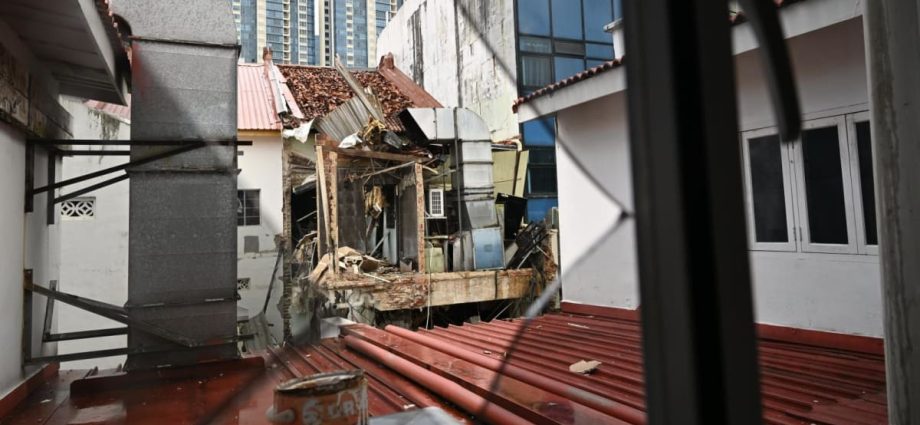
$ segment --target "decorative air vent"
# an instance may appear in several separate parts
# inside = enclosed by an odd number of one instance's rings
[[[85,197],[83,198],[76,198],[65,201],[61,204],[61,216],[67,219],[80,220],[92,219],[95,214],[95,197]]]
[[[432,217],[444,217],[445,213],[444,190],[439,188],[435,189],[429,189],[429,215]]]

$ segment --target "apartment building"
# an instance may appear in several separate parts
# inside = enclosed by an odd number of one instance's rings
[[[238,39],[242,47],[240,57],[242,62],[257,63],[263,61],[260,53],[263,46],[271,47],[275,63],[330,66],[335,56],[340,56],[347,66],[361,68],[377,63],[376,52],[376,39],[402,4],[404,0],[232,0],[233,12],[238,32]]]

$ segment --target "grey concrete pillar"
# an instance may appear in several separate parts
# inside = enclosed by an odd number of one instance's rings
[[[865,2],[864,21],[872,116],[872,132],[875,154],[876,185],[883,292],[889,419],[892,424],[920,424],[920,42],[920,0],[873,0]]]

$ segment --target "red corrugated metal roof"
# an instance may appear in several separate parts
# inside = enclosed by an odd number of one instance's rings
[[[327,371],[364,369],[369,381],[369,412],[374,417],[422,407],[439,406],[458,419],[500,417],[521,422],[575,424],[644,423],[644,382],[639,323],[634,320],[567,314],[552,314],[537,318],[520,337],[515,350],[509,350],[523,321],[497,321],[413,332],[391,328],[382,330],[359,324],[345,329],[345,338],[330,339],[310,348],[288,345],[263,352],[265,366],[251,360],[175,370],[169,369],[133,375],[106,373],[85,380],[71,372],[61,372],[60,378],[32,395],[17,413],[0,420],[0,424],[26,424],[69,423],[92,416],[99,424],[110,418],[128,424],[165,423],[266,423],[265,410],[271,406],[274,386],[288,379]],[[887,424],[884,362],[882,356],[761,339],[760,350],[764,422],[770,424]],[[603,362],[595,372],[587,376],[570,372],[569,365],[583,359]],[[464,396],[488,400],[479,407],[464,407],[453,399]],[[493,378],[502,374],[497,386]]]
[[[126,106],[93,100],[88,100],[84,102],[87,107],[94,110],[105,113],[128,122],[130,122],[131,117],[130,110],[130,94],[126,94]]]
[[[260,64],[238,64],[238,130],[269,130],[280,131],[282,127],[282,122],[275,109],[275,104],[268,79],[265,74],[265,66]]]

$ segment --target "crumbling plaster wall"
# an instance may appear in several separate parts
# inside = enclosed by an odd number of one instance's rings
[[[61,237],[61,271],[60,290],[92,299],[122,306],[127,301],[128,269],[128,209],[129,183],[121,182],[92,192],[86,196],[95,197],[95,215],[88,219],[71,219],[60,217]],[[107,114],[88,108],[78,99],[69,99],[64,104],[73,117],[74,137],[79,139],[102,140],[130,140],[130,124]],[[119,327],[124,325],[74,307],[58,302],[55,306],[59,333]],[[127,162],[127,156],[73,156],[63,161],[61,179],[75,177]],[[59,352],[63,354],[126,347],[127,336],[116,336],[59,342]],[[125,362],[125,356],[112,357],[63,363],[64,369],[114,368]],[[93,180],[70,187],[68,191],[80,189],[97,181]],[[125,147],[104,147],[109,150]]]
[[[393,52],[396,65],[446,107],[459,106],[472,110],[485,119],[495,140],[507,139],[519,133],[517,118],[510,108],[517,97],[514,7],[514,0],[409,0],[402,7],[377,40],[377,57]]]

